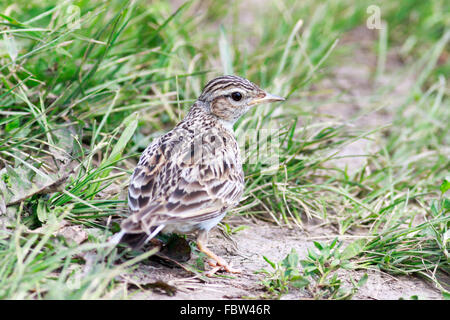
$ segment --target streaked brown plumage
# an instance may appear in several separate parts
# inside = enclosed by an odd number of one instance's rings
[[[189,233],[199,231],[197,243],[199,249],[215,260],[218,266],[223,267],[226,271],[235,272],[226,262],[206,248],[207,232],[222,219],[228,210],[238,204],[244,191],[244,177],[239,149],[232,127],[236,120],[250,109],[252,105],[267,102],[280,101],[285,99],[267,93],[248,80],[235,76],[222,76],[209,81],[200,96],[184,119],[172,130],[153,141],[143,153],[131,178],[128,195],[130,216],[121,223],[122,231],[114,238],[117,242],[125,234],[136,234],[145,233],[145,239],[142,244],[161,232]]]

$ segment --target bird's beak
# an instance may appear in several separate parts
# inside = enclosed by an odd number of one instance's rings
[[[285,98],[275,95],[265,92],[265,96],[256,98],[249,102],[248,105],[252,106],[255,105],[264,103],[268,103],[280,101],[284,101],[285,99]]]

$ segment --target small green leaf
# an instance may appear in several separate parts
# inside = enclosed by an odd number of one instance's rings
[[[276,264],[268,259],[267,257],[263,256],[263,258],[266,262],[270,264],[273,269],[276,269]]]
[[[305,278],[299,275],[297,276],[292,277],[290,282],[293,287],[298,288],[302,288],[306,287],[309,283],[309,281]]]
[[[357,287],[360,288],[367,282],[368,278],[368,277],[367,273],[365,273],[358,282]]]
[[[240,225],[242,226],[239,226],[231,230],[231,233],[234,234],[238,232],[246,229],[250,227],[245,225],[244,225]]]
[[[305,274],[309,274],[316,273],[317,275],[318,271],[317,267],[316,267],[312,265],[313,266],[305,266],[303,269]]]
[[[336,237],[332,242],[329,247],[331,249],[333,249],[338,242],[338,238]]]
[[[443,194],[450,189],[450,181],[449,181],[445,179],[444,180],[440,187],[440,190],[442,193]]]
[[[223,222],[222,224],[225,232],[227,234],[231,234],[231,228],[228,223]]]
[[[313,250],[308,249],[307,252],[308,250],[308,257],[312,260],[317,260],[318,256]]]
[[[330,267],[334,268],[333,269],[340,265],[340,262],[342,262],[338,259],[333,260],[330,264]]]
[[[340,267],[344,269],[349,270],[356,268],[356,265],[354,263],[350,262],[347,260],[343,261],[341,261]]]
[[[437,207],[436,208],[436,204],[434,201],[431,205],[431,209],[430,207],[432,213],[434,216],[438,216],[439,215],[439,211]]]
[[[358,239],[349,244],[343,251],[341,255],[341,259],[346,260],[350,259],[354,257],[363,251],[366,241],[365,239]]]
[[[41,223],[45,223],[48,219],[48,214],[44,199],[39,199],[38,202],[37,207],[37,211],[36,209],[38,219]]]
[[[442,200],[444,201],[443,202],[442,207],[446,210],[450,210],[450,200],[446,198]]]
[[[298,265],[299,258],[294,248],[292,248],[290,253],[284,258],[281,265],[287,268],[296,268]]]
[[[6,132],[10,132],[15,129],[19,127],[20,125],[20,120],[19,118],[15,118],[13,121],[11,121],[5,125],[5,130]]]
[[[324,247],[322,251],[320,257],[319,255],[319,260],[322,264],[327,260],[329,259],[330,255],[330,248],[328,247]]]
[[[320,250],[324,249],[323,248],[322,244],[321,244],[318,242],[314,241],[313,243],[315,247],[319,249]]]

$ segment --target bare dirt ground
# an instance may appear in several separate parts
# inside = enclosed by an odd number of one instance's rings
[[[263,259],[264,255],[272,261],[277,262],[281,260],[294,248],[302,259],[307,253],[307,249],[313,247],[312,241],[331,239],[335,236],[333,231],[322,227],[318,225],[308,224],[303,231],[296,227],[290,228],[277,226],[264,222],[245,220],[238,217],[240,225],[244,224],[249,227],[233,235],[233,241],[228,240],[217,228],[211,232],[209,244],[210,249],[230,262],[236,267],[242,269],[242,274],[234,275],[230,278],[215,277],[211,278],[200,277],[179,267],[170,267],[154,262],[141,265],[136,272],[122,279],[131,283],[140,284],[145,286],[159,284],[154,288],[130,297],[134,299],[172,299],[191,300],[260,298],[266,293],[261,281],[264,276],[256,272],[264,268],[270,270],[271,266]],[[394,277],[377,270],[353,271],[340,275],[345,280],[350,276],[357,282],[366,271],[369,277],[367,282],[352,299],[408,299],[414,295],[421,299],[441,299],[440,292],[423,280],[415,277],[399,276]],[[280,297],[283,299],[307,299],[311,298],[307,292],[295,289]],[[176,289],[170,295],[162,289],[165,284]],[[196,258],[195,253],[190,262]]]

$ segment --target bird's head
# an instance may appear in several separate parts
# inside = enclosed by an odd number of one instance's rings
[[[284,101],[284,98],[271,94],[263,90],[253,83],[246,79],[236,76],[227,75],[215,78],[208,82],[204,88],[198,100],[204,103],[210,113],[214,115],[221,120],[232,124],[236,121],[253,106],[260,104],[280,101]]]

